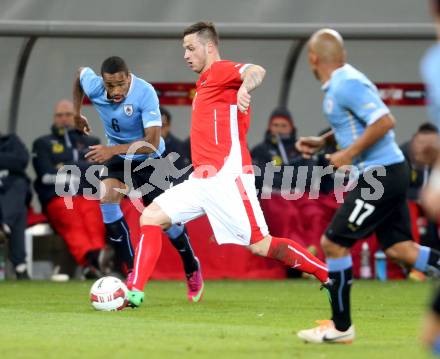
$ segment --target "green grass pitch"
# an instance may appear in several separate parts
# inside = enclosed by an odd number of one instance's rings
[[[95,312],[88,301],[88,292],[92,282],[51,283],[47,282],[0,282],[0,358],[162,358],[206,358],[210,359],[231,358],[305,358],[309,359],[316,358],[381,358],[402,359],[430,358],[429,354],[420,346],[418,339],[423,314],[432,290],[430,283],[417,283],[406,281],[381,283],[373,281],[356,281],[353,288],[353,316],[357,332],[357,340],[351,345],[319,345],[305,344],[296,337],[297,330],[313,326],[315,319],[328,319],[329,309],[326,295],[318,290],[317,281],[288,280],[284,281],[206,281],[206,291],[202,303],[190,303],[186,301],[186,287],[182,281],[152,282],[147,286],[146,301],[142,307],[135,310],[127,309],[121,312]]]

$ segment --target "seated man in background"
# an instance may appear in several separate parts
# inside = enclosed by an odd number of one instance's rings
[[[335,144],[330,142],[317,154],[306,160],[295,147],[297,129],[294,124],[293,117],[288,109],[280,107],[273,110],[270,116],[267,130],[266,131],[264,141],[254,147],[251,152],[253,165],[258,167],[262,174],[256,173],[256,187],[259,191],[259,197],[264,186],[270,186],[270,192],[281,192],[283,184],[283,176],[285,185],[290,184],[290,188],[283,188],[284,191],[292,191],[299,186],[301,190],[309,190],[311,185],[313,166],[320,166],[325,167],[330,164],[325,158],[325,154],[335,152],[336,148]],[[332,175],[326,175],[321,178],[319,190],[328,194],[333,189],[333,184]],[[307,167],[307,176],[304,178],[306,183],[301,183],[302,179],[297,179],[298,175],[298,169],[301,167]],[[285,171],[285,166],[292,166],[293,170],[292,174],[288,175]],[[270,180],[272,175],[265,171],[270,171],[273,173],[273,181]],[[329,131],[326,128],[320,135]]]
[[[431,123],[422,123],[410,140],[400,145],[400,147],[411,168],[411,178],[410,187],[408,193],[408,198],[412,200],[419,200],[420,190],[427,181],[432,165],[425,162],[426,153],[425,152],[426,143],[434,142],[439,140],[439,132],[437,126]]]
[[[29,279],[26,263],[25,243],[24,242],[27,214],[26,202],[29,195],[29,181],[25,172],[29,159],[29,154],[25,146],[19,138],[14,134],[6,135],[0,134],[0,207],[2,215],[0,219],[2,223],[0,223],[1,231],[5,233],[9,240],[9,245],[10,253],[9,258],[13,265],[17,279]]]
[[[409,189],[407,195],[412,215],[416,216],[417,228],[414,238],[422,244],[433,248],[440,249],[440,244],[436,222],[428,220],[419,202],[420,192],[427,182],[432,169],[433,158],[430,163],[426,161],[426,157],[430,156],[429,152],[425,151],[428,144],[440,141],[438,127],[431,123],[423,123],[412,137],[410,141],[403,143],[400,147],[404,155],[410,166],[411,172]]]
[[[98,259],[101,251],[105,245],[105,232],[98,201],[79,195],[72,196],[73,208],[68,209],[65,203],[65,198],[57,195],[55,189],[57,171],[65,165],[77,165],[83,174],[91,164],[83,158],[89,146],[100,143],[98,138],[84,135],[74,129],[73,108],[72,101],[62,100],[55,104],[53,122],[50,134],[37,138],[33,144],[33,164],[37,177],[34,185],[42,207],[42,211],[46,214],[52,227],[65,241],[71,254],[82,269],[85,278],[96,278],[100,276]],[[82,189],[86,183],[85,176],[74,179],[79,186],[78,193],[82,193]],[[67,183],[71,179],[66,179]]]
[[[291,113],[285,108],[279,108],[275,109],[270,116],[268,125],[263,142],[257,145],[252,149],[251,154],[253,165],[257,166],[261,172],[260,176],[257,171],[255,178],[256,187],[261,193],[265,176],[265,171],[271,168],[274,173],[272,182],[266,185],[272,185],[272,189],[280,191],[282,184],[283,172],[283,166],[292,165],[296,159],[303,159],[295,147],[296,137],[296,130]],[[296,183],[295,178],[292,179],[293,185]]]

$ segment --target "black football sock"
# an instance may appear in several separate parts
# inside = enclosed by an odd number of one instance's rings
[[[440,252],[434,249],[424,246],[419,246],[419,251],[417,259],[414,265],[414,268],[422,272],[426,272],[431,275],[438,277],[440,276]]]
[[[177,250],[182,260],[184,268],[186,275],[189,275],[198,269],[198,263],[194,255],[194,253],[190,244],[189,237],[184,226],[182,225],[174,225],[166,231],[168,235],[172,244]]]
[[[346,331],[351,326],[350,301],[350,292],[353,278],[352,269],[352,261],[351,256],[334,259],[327,259],[327,262],[329,270],[329,277],[333,282],[329,289],[332,311],[332,319],[335,325],[335,328],[340,331]]]
[[[133,268],[134,251],[131,242],[129,228],[123,216],[120,219],[111,223],[106,223],[105,225],[107,233],[107,237],[109,241],[114,248],[115,249],[115,253],[121,263],[126,266],[126,271],[131,271]]]
[[[129,228],[123,216],[119,203],[101,203],[100,206],[103,217],[103,219],[106,229],[108,239],[115,251],[115,262],[121,264],[123,272],[133,270],[133,263],[134,251],[130,239]]]
[[[433,277],[439,278],[440,276],[440,253],[439,251],[432,248],[430,248],[430,251],[428,261],[428,270]]]

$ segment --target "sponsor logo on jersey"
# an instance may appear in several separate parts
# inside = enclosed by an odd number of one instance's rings
[[[59,154],[63,152],[64,152],[64,148],[63,144],[59,143],[53,143],[52,146],[52,152],[55,154]]]
[[[131,116],[133,113],[133,105],[131,104],[125,104],[124,107],[124,111],[127,116]]]

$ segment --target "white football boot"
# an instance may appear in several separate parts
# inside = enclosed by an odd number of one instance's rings
[[[312,329],[302,330],[297,333],[298,337],[306,342],[315,343],[334,343],[351,344],[355,337],[355,330],[353,324],[345,331],[340,331],[336,329],[332,320],[321,320],[316,322],[320,325]]]

